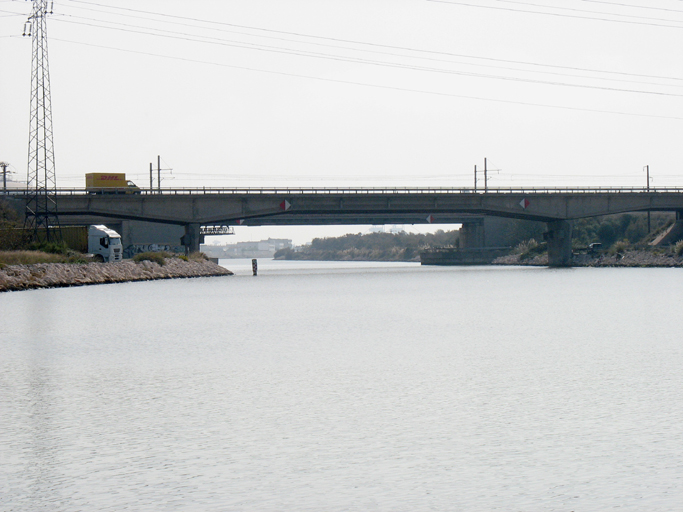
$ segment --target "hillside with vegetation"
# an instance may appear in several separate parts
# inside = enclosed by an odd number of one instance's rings
[[[648,234],[647,214],[643,213],[626,214],[580,219],[573,223],[573,243],[574,247],[586,246],[592,243],[601,243],[604,249],[608,249],[618,242],[632,246],[644,246],[663,230],[669,227],[675,220],[675,214],[659,213],[651,213],[651,232]]]
[[[457,230],[446,231],[440,230],[432,234],[391,233],[348,234],[341,237],[315,238],[310,245],[295,249],[283,249],[275,254],[275,259],[305,260],[360,261],[419,261],[419,254],[422,249],[437,247],[457,247],[459,243],[459,234]],[[651,230],[648,234],[647,214],[635,213],[583,219],[573,222],[573,246],[576,252],[584,251],[592,244],[601,244],[601,250],[606,253],[624,252],[628,250],[653,251],[667,251],[668,249],[650,247],[648,243],[675,221],[674,214],[656,213],[651,215]],[[508,220],[504,236],[505,245],[512,248],[513,254],[524,254],[526,258],[536,257],[547,252],[543,237],[546,227],[545,223],[520,220]]]
[[[661,213],[651,214],[649,232],[647,214],[643,213],[635,213],[583,219],[574,222],[572,231],[573,265],[586,266],[683,266],[683,240],[668,246],[651,245],[651,243],[666,232],[675,220],[675,214]],[[514,247],[509,256],[499,258],[493,263],[504,264],[522,264],[543,265],[547,264],[547,247],[542,237],[533,237],[519,241]]]

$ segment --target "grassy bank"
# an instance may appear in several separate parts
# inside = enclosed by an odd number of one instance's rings
[[[87,263],[93,260],[80,253],[54,254],[36,250],[21,250],[19,251],[0,251],[0,268],[12,265],[29,265],[43,263]]]

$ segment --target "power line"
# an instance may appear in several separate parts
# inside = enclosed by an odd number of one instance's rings
[[[628,4],[616,2],[609,2],[602,0],[579,0],[584,2],[591,3],[603,4],[613,6],[618,6],[638,9],[642,9],[662,11],[679,13],[683,14],[683,10],[678,10],[674,9],[657,7],[637,5]]]
[[[522,5],[552,9],[563,11],[578,12],[601,15],[605,15],[653,21],[659,21],[679,23],[683,23],[683,21],[674,20],[659,18],[653,18],[641,16],[621,14],[617,13],[594,11],[589,10],[565,7],[550,6],[517,0],[493,0],[502,3]]]
[[[90,5],[130,12],[149,14],[170,18],[191,20],[211,24],[216,24],[232,26],[240,26],[238,25],[210,20],[153,12],[138,9],[114,6],[83,0],[67,0],[74,3]],[[547,6],[514,0],[491,0],[504,3],[527,5],[551,9],[565,10],[608,15],[626,17],[648,20],[671,22],[673,20],[658,18],[651,18],[639,16],[623,15],[616,13],[604,13],[571,8]],[[450,3],[469,6],[505,10],[512,11],[527,12],[538,14],[552,14],[539,11],[530,11],[518,9],[478,5],[455,1],[444,1],[441,3]],[[577,17],[583,19],[591,19],[601,21],[609,21],[625,23],[637,23],[639,22],[624,20],[606,20],[601,18],[583,17],[568,15],[564,15],[568,17]],[[241,26],[243,28],[250,28],[258,30],[265,30],[258,27],[251,27]],[[671,26],[675,28],[683,28],[683,27]],[[556,13],[552,15],[563,16]],[[429,1],[439,1],[437,0],[426,0]],[[641,24],[649,24],[644,22]]]
[[[667,28],[683,29],[683,25],[670,25],[655,23],[635,21],[608,19],[610,18],[595,17],[557,13],[531,10],[527,9],[518,9],[507,7],[496,6],[475,4],[466,2],[451,0],[425,0],[429,2],[456,5],[495,10],[551,16],[598,21],[629,24]]]
[[[112,6],[81,0],[66,0],[71,2],[146,14],[159,17],[192,21],[212,25],[225,26],[262,32],[279,34],[318,40],[324,40],[380,48],[413,52],[415,53],[439,55],[452,57],[473,59],[521,65],[597,73],[668,80],[683,81],[683,78],[610,71],[596,69],[538,63],[534,62],[502,59],[439,51],[376,43],[308,34],[297,32],[275,30],[262,27],[234,24],[225,22],[173,15],[150,11]],[[143,18],[126,14],[108,13],[117,15],[149,20],[150,21],[160,21],[148,18]],[[267,37],[251,34],[247,34],[254,37]],[[221,29],[211,28],[211,30],[226,31]],[[176,24],[170,21],[161,21],[161,22]],[[84,7],[75,8],[93,10]],[[194,26],[192,25],[180,24],[186,26]]]
[[[674,96],[682,96],[671,93],[567,83],[483,74],[384,62],[380,61],[335,55],[248,43],[240,41],[232,41],[189,34],[185,37],[169,35],[168,31],[159,29],[132,30],[89,24],[84,25],[131,32],[160,37],[168,37],[195,42],[224,45],[247,49],[254,49],[301,56],[412,70],[450,74],[479,78],[517,81],[537,84],[598,89],[611,91]],[[118,9],[128,12],[143,13],[167,18],[191,20],[197,22],[233,26],[255,30],[285,34],[308,38],[323,39],[373,47],[388,48],[425,54],[436,54],[519,64],[545,68],[565,69],[616,75],[622,76],[645,77],[679,82],[683,79],[672,77],[663,77],[558,66],[527,62],[478,57],[404,47],[378,44],[308,35],[292,32],[275,31],[258,27],[250,27],[153,12],[105,5],[97,3],[75,0],[67,0],[73,2],[101,7]],[[483,98],[453,95],[419,90],[327,79],[328,81],[414,92],[477,99],[485,101],[500,101],[508,103],[587,111],[652,117],[651,115],[588,109]],[[240,66],[223,65],[218,63],[191,59],[179,59],[186,61],[262,72],[273,73],[317,80],[322,80],[311,76],[277,72]],[[62,40],[66,42],[142,54],[162,58],[179,58],[169,56],[77,42]],[[615,80],[602,77],[579,77],[574,77],[599,80]],[[368,51],[355,48],[341,48],[353,51]],[[680,119],[674,116],[653,116],[663,118]],[[651,85],[673,87],[669,84],[650,84]],[[158,34],[149,33],[148,30],[167,33]],[[122,24],[118,22],[102,21],[102,23]],[[401,57],[416,58],[413,56],[392,55]],[[526,72],[526,70],[513,69],[512,71]],[[300,41],[305,45],[311,42]],[[464,65],[479,65],[468,63]]]
[[[469,66],[491,68],[526,73],[537,73],[557,76],[614,82],[631,83],[643,85],[650,85],[668,87],[683,87],[678,85],[605,77],[580,75],[541,70],[530,70],[485,64],[456,61],[400,54],[375,50],[362,49],[317,43],[294,41],[290,39],[271,38],[301,44],[311,44],[350,51],[359,51],[412,59],[418,59],[453,64],[458,64]],[[346,58],[328,54],[297,50],[286,48],[260,45],[253,43],[200,36],[193,34],[173,32],[162,29],[152,28],[93,18],[87,18],[68,14],[63,16],[82,20],[119,25],[130,28],[152,30],[162,34],[151,34],[133,29],[133,33],[141,33],[156,36],[177,38],[181,36],[188,36],[188,40],[196,42],[219,43],[228,43],[239,48],[254,49],[268,51],[281,51],[290,52],[294,55],[322,58]],[[402,64],[398,65],[352,58],[349,62],[357,62],[374,65],[386,65],[394,67],[398,66],[423,71],[457,73],[435,69],[415,67]],[[568,85],[562,83],[537,81],[533,83],[543,83],[547,85]],[[115,27],[103,27],[99,25],[84,24],[86,25],[115,30],[126,30]],[[483,75],[473,75],[479,77],[488,78],[507,79],[504,77],[499,77]],[[631,90],[624,90],[621,92],[635,92]],[[81,24],[79,22],[71,21],[71,23]],[[186,26],[192,25],[180,24]],[[241,34],[250,36],[250,34]]]
[[[248,71],[300,78],[318,81],[390,90],[423,94],[442,97],[447,97],[508,104],[565,110],[638,117],[677,120],[683,120],[683,117],[665,115],[643,114],[628,112],[565,106],[548,104],[498,99],[466,95],[462,95],[401,87],[372,84],[355,81],[318,77],[307,75],[262,69],[245,66],[240,66],[159,54],[80,42],[55,38],[53,40],[74,44],[118,51],[187,62],[197,63]]]
[[[594,85],[581,84],[515,77],[485,74],[426,67],[397,63],[393,63],[307,51],[303,51],[284,48],[252,44],[214,38],[197,39],[197,36],[190,34],[171,35],[162,33],[157,34],[141,30],[136,30],[128,28],[110,27],[88,23],[59,19],[62,22],[76,24],[159,37],[232,47],[320,59],[353,63],[357,63],[375,66],[426,72],[517,82],[566,87],[592,89],[613,92],[618,92],[676,97],[683,97],[683,94],[679,94],[659,91],[651,91]]]

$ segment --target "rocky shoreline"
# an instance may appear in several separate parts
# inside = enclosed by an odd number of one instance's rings
[[[163,265],[150,261],[135,262],[131,260],[112,263],[67,264],[63,263],[44,263],[28,265],[8,265],[0,270],[0,292],[45,288],[64,287],[151,280],[234,275],[232,272],[211,261],[186,261],[179,258],[166,258]]]
[[[683,258],[675,256],[673,253],[663,253],[651,251],[636,250],[613,254],[601,254],[593,256],[588,254],[577,254],[573,256],[572,262],[572,266],[579,267],[664,267],[668,268],[675,267],[683,267]],[[493,262],[494,265],[513,265],[548,266],[548,258],[547,253],[523,260],[520,254],[512,254],[497,258]]]

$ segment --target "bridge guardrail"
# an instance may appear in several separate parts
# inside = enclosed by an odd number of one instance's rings
[[[683,187],[651,187],[649,190],[643,187],[543,187],[521,188],[490,188],[486,191],[470,188],[426,187],[399,187],[389,188],[357,187],[336,187],[320,188],[310,187],[218,188],[203,187],[199,188],[193,188],[189,187],[157,190],[141,190],[140,194],[145,196],[192,195],[237,195],[266,194],[270,195],[323,194],[347,195],[380,194],[390,195],[397,194],[532,194],[619,193],[683,193]],[[83,188],[58,188],[55,195],[91,195]],[[0,195],[21,196],[27,195],[29,191],[25,189],[13,189],[5,191],[0,191]]]

